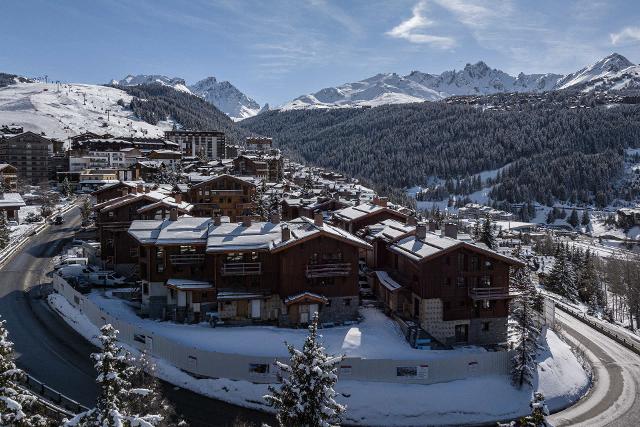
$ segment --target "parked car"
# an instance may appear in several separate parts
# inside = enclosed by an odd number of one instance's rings
[[[17,221],[16,221],[10,220],[12,221],[8,221],[7,224],[10,227],[15,227],[19,225]]]
[[[56,215],[53,222],[56,225],[60,225],[64,223],[64,217],[61,215]]]
[[[76,278],[83,277],[87,278],[93,271],[87,266],[83,265],[79,265],[69,265],[61,267],[57,270],[57,274],[64,278],[68,278],[72,277]]]
[[[54,270],[56,270],[66,266],[75,265],[80,265],[87,266],[88,264],[88,258],[80,257],[69,257],[62,260],[57,264],[54,266]]]
[[[91,284],[98,286],[117,286],[126,284],[127,282],[125,277],[115,272],[111,271],[98,271],[89,273],[88,280]]]

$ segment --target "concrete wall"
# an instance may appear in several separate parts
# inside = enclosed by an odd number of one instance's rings
[[[70,304],[78,309],[93,323],[99,327],[110,322],[120,333],[118,340],[141,350],[146,349],[155,356],[163,358],[175,366],[198,377],[221,378],[250,381],[257,383],[272,383],[276,381],[273,357],[258,357],[199,350],[170,340],[118,319],[103,311],[84,296],[76,291],[58,276],[54,274],[54,289],[68,300]],[[398,360],[378,359],[347,358],[342,362],[339,374],[340,378],[349,380],[427,384],[444,382],[484,375],[509,374],[511,354],[507,352],[490,352],[475,354],[468,354],[451,352],[451,357],[432,359]],[[430,354],[425,350],[425,356]]]

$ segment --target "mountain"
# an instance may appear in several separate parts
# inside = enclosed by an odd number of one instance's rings
[[[129,75],[123,79],[119,80],[115,79],[110,82],[111,85],[126,87],[153,84],[157,84],[170,87],[182,92],[193,94],[202,98],[207,102],[213,105],[236,121],[256,115],[261,109],[258,103],[244,94],[228,81],[219,81],[214,77],[208,77],[192,85],[187,85],[184,79],[175,77],[172,78],[161,75]]]
[[[208,77],[188,87],[193,94],[201,97],[206,101],[212,104],[225,113],[235,121],[254,116],[261,110],[260,105],[255,101],[244,94],[228,81],[219,81],[214,77]]]
[[[110,84],[114,86],[134,86],[146,84],[152,84],[156,83],[165,86],[169,86],[177,90],[191,93],[187,87],[184,79],[175,77],[171,78],[161,75],[146,75],[142,74],[140,75],[129,75],[120,80],[111,80]]]
[[[152,125],[140,119],[129,107],[132,97],[121,89],[99,85],[79,84],[61,84],[38,82],[24,82],[27,80],[13,76],[9,85],[0,88],[0,125],[9,125],[13,124],[38,133],[43,132],[48,136],[64,140],[71,136],[88,131],[100,134],[109,133],[115,136],[162,136],[165,130],[170,130],[174,123],[164,118]]]
[[[322,89],[317,92],[301,96],[283,105],[279,109],[286,110],[305,108],[322,108],[372,106],[427,101],[434,101],[457,95],[486,95],[510,92],[542,92],[572,88],[586,91],[597,87],[605,89],[636,88],[640,86],[640,69],[623,56],[615,53],[591,65],[567,76],[551,73],[510,75],[500,70],[493,69],[481,61],[474,64],[468,64],[461,70],[452,70],[437,74],[414,71],[404,77],[394,73],[379,74],[361,81]]]

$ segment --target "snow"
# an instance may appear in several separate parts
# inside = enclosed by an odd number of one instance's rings
[[[161,126],[154,126],[140,120],[129,110],[116,103],[121,98],[127,106],[132,98],[120,89],[96,85],[80,84],[21,83],[0,88],[0,124],[14,124],[36,133],[45,132],[47,137],[66,140],[70,137],[87,131],[99,134],[109,133],[115,136],[140,136],[158,137],[163,136],[163,131],[171,129],[171,124],[165,123]],[[110,110],[108,123],[106,110]],[[103,122],[108,125],[103,128]]]
[[[531,389],[516,390],[512,387],[508,376],[484,376],[482,377],[428,385],[406,384],[341,380],[336,384],[337,402],[346,405],[345,423],[355,425],[402,426],[425,425],[437,419],[439,424],[485,423],[516,418],[530,412]],[[542,336],[549,348],[541,353],[537,359],[540,364],[537,371],[536,389],[543,392],[550,411],[559,410],[583,396],[590,384],[589,378],[567,344],[561,341],[554,332],[548,330]],[[197,379],[170,365],[162,359],[155,359],[157,375],[162,379],[200,394],[241,406],[266,411],[271,411],[262,398],[268,392],[267,385],[224,379]],[[76,310],[61,295],[53,294],[49,297],[50,304],[83,336],[95,343],[100,332],[87,318]],[[331,332],[339,329],[343,335],[342,340],[344,347],[357,352],[367,345],[367,340],[376,338],[376,346],[392,346],[401,353],[400,343],[380,343],[380,338],[370,336],[365,328],[360,327],[357,331],[350,328],[339,328],[321,331],[324,343],[332,340]],[[277,347],[285,347],[278,339],[267,339],[263,336],[259,342],[263,345],[271,347],[275,340]],[[307,331],[289,331],[299,336],[291,343],[299,348]],[[365,322],[382,321],[380,317],[367,314]],[[336,348],[331,344],[326,346],[329,353],[334,353]],[[239,329],[227,329],[235,332],[248,339]],[[221,328],[215,328],[214,332],[226,332]],[[424,356],[426,351],[416,349]],[[279,354],[285,355],[286,351],[279,350]]]

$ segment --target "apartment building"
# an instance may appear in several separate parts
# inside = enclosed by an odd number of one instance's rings
[[[29,184],[36,185],[42,182],[49,180],[49,158],[53,151],[53,141],[35,133],[28,131],[0,140],[0,162],[12,164],[17,170],[19,178]]]
[[[174,130],[165,132],[165,138],[170,141],[177,144],[181,153],[187,157],[204,157],[210,160],[222,159],[226,157],[226,144],[224,132],[216,131],[193,131]]]

